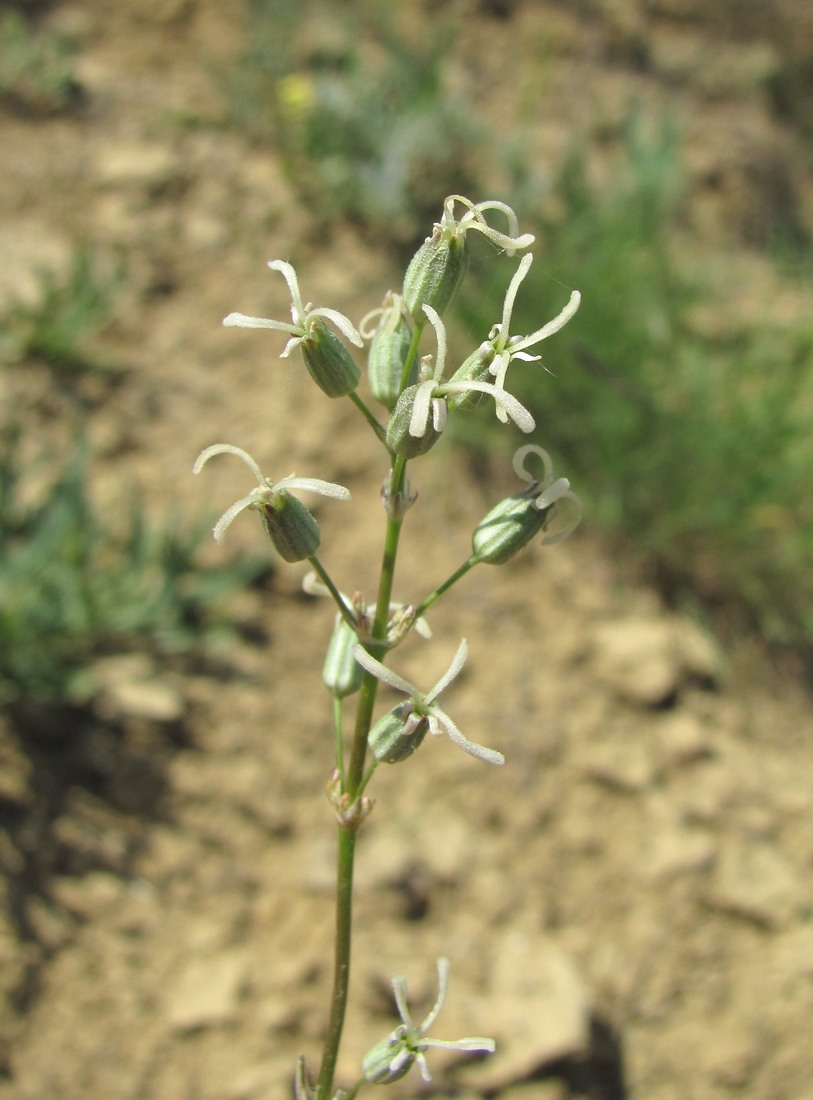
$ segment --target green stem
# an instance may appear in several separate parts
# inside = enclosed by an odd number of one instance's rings
[[[334,1074],[343,1028],[349,989],[353,891],[353,862],[356,832],[340,824],[338,834],[338,852],[334,978],[328,1027],[317,1086],[316,1100],[331,1100]],[[344,791],[353,802],[373,773],[364,774],[368,738],[378,685],[377,679],[365,671],[359,693],[351,755],[344,782]],[[375,616],[371,629],[372,639],[384,642],[386,635],[402,516],[390,514],[388,518]],[[391,495],[402,492],[405,482],[406,460],[397,456],[393,461],[390,478]],[[370,648],[380,656],[385,646],[375,646],[374,641]]]
[[[329,1018],[315,1100],[331,1100],[335,1070],[343,1029],[349,990],[353,904],[353,871],[356,831],[340,824],[338,836],[334,977]],[[367,744],[378,687],[378,680],[365,670],[359,692],[350,761],[344,777],[343,790],[352,803],[366,786],[374,770],[374,766],[365,774]],[[394,507],[388,513],[378,593],[369,646],[374,656],[383,656],[403,513]],[[389,500],[394,501],[402,498],[406,481],[406,458],[391,454]],[[405,386],[417,354],[422,326],[416,326],[404,368],[401,388]],[[315,557],[311,562],[330,590],[342,611],[346,611],[340,596]],[[381,437],[383,430],[361,400],[351,393],[353,400]],[[363,1082],[354,1085],[353,1096]]]
[[[475,556],[472,556],[458,568],[455,572],[433,591],[430,595],[426,597],[416,609],[416,619],[424,614],[429,607],[459,580],[469,572],[473,567],[479,563],[480,559]]]
[[[400,392],[407,388],[414,363],[416,358],[421,337],[425,322],[416,324],[412,334],[411,341],[409,346],[400,381]]]
[[[342,789],[344,786],[344,754],[343,731],[343,700],[339,697],[334,697],[334,718],[335,740],[336,767],[339,773]]]
[[[328,589],[340,613],[345,621],[355,633],[358,631],[358,624],[353,614],[347,606],[340,593],[327,572],[315,555],[307,559],[322,581]]]
[[[368,422],[379,439],[386,444],[386,430],[378,420],[374,414],[356,392],[352,391],[347,395]]]
[[[356,838],[356,832],[341,825],[338,830],[337,898],[336,911],[334,969],[334,978],[328,1027],[317,1086],[317,1100],[331,1100],[335,1070],[343,1028],[350,978],[353,888],[353,872]]]

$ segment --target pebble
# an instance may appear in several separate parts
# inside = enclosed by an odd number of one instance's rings
[[[677,616],[655,618],[638,615],[600,624],[594,629],[592,641],[592,659],[597,678],[622,700],[644,708],[656,708],[669,702],[690,679],[713,682],[717,675],[717,658],[713,645],[693,623]]]
[[[716,875],[705,900],[713,908],[737,915],[768,928],[779,928],[787,926],[800,906],[806,903],[808,895],[792,868],[776,848],[769,843],[736,841],[727,845],[722,852],[716,870]]]
[[[235,1017],[239,1009],[240,995],[248,974],[249,958],[244,950],[233,949],[211,958],[197,958],[187,965],[169,989],[166,1002],[166,1017],[171,1030],[185,1032],[227,1023]]]
[[[589,1044],[589,1000],[585,984],[569,955],[553,940],[540,934],[528,934],[515,930],[494,938],[490,951],[491,987],[483,996],[490,1018],[495,1021],[493,1029],[498,1051],[483,1062],[471,1068],[471,1079],[484,1091],[501,1090],[510,1083],[520,1081],[560,1058],[586,1052]]]

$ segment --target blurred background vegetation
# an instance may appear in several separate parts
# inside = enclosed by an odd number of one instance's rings
[[[691,207],[678,111],[632,102],[614,142],[610,166],[596,174],[594,150],[575,139],[543,176],[531,152],[537,74],[519,69],[503,76],[526,90],[515,128],[503,130],[455,86],[451,53],[458,24],[450,6],[433,13],[432,34],[405,35],[390,7],[360,1],[344,4],[341,19],[331,18],[323,4],[245,0],[246,50],[229,87],[230,120],[256,140],[273,143],[304,203],[324,223],[350,220],[401,260],[423,237],[449,191],[490,197],[496,179],[538,241],[539,256],[520,292],[511,331],[530,333],[562,307],[572,286],[582,290],[582,306],[575,320],[542,349],[547,378],[539,365],[512,366],[510,388],[534,410],[544,439],[587,502],[587,523],[604,531],[631,564],[656,581],[667,599],[708,617],[723,631],[754,631],[772,645],[811,658],[813,648],[813,505],[809,487],[813,460],[813,310],[798,310],[790,321],[783,303],[811,293],[811,225],[792,199],[779,170],[774,186],[762,187],[764,206],[739,209],[740,234],[704,233]],[[780,65],[742,45],[742,71],[727,79],[721,56],[719,81],[743,82],[781,125],[796,131],[809,154],[810,73],[785,55]],[[480,341],[499,317],[510,266],[501,281],[485,281],[476,271],[457,313],[469,340]],[[750,291],[737,277],[739,265],[756,260],[763,265],[764,298],[745,310],[731,300]],[[501,445],[489,413],[466,420],[460,433],[473,448]],[[728,5],[729,33],[737,34],[735,5]],[[514,4],[495,4],[493,14],[509,16]],[[584,3],[600,15],[607,5]]]
[[[464,17],[471,7],[484,25],[510,20],[521,4],[438,5],[404,20],[401,9],[364,0],[241,0],[238,57],[209,64],[222,108],[216,121],[186,118],[185,126],[215,126],[276,152],[315,232],[350,224],[375,250],[390,250],[394,272],[427,233],[448,192],[508,198],[538,240],[538,258],[521,290],[512,322],[515,333],[531,332],[560,309],[573,286],[584,295],[577,318],[543,349],[543,364],[514,365],[509,386],[535,411],[542,439],[586,501],[587,525],[604,533],[634,568],[656,581],[667,599],[712,618],[722,631],[749,632],[809,663],[813,652],[813,430],[813,325],[810,251],[811,77],[803,62],[751,47],[770,38],[743,25],[739,70],[718,69],[711,96],[742,86],[806,159],[800,170],[810,186],[801,203],[779,170],[753,192],[764,200],[704,217],[691,187],[681,111],[630,99],[622,124],[589,143],[577,133],[543,166],[534,150],[539,97],[553,71],[543,50],[532,67],[487,57]],[[244,583],[256,567],[204,570],[196,557],[203,526],[154,525],[132,500],[115,516],[94,509],[80,435],[124,373],[98,336],[114,318],[126,272],[79,247],[64,279],[43,272],[36,300],[7,304],[0,347],[9,369],[49,371],[77,415],[74,442],[49,456],[49,475],[28,493],[18,462],[28,424],[6,413],[0,460],[0,650],[0,702],[70,697],[87,656],[114,648],[195,646],[224,590]],[[7,111],[26,117],[79,117],[89,109],[81,71],[82,38],[51,18],[61,5],[0,5],[0,97]],[[453,324],[461,353],[498,321],[511,264],[501,279],[485,281],[477,263]],[[639,72],[665,64],[638,23],[617,31],[614,63]],[[479,452],[503,445],[490,416],[476,412],[463,422],[462,439]],[[510,83],[516,91],[510,126],[490,106]],[[581,0],[579,15],[609,20],[611,5]],[[736,4],[723,8],[735,27]],[[742,280],[756,265],[758,280]]]

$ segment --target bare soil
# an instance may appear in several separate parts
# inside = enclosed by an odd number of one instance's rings
[[[494,770],[432,737],[407,764],[381,768],[373,784],[376,806],[361,838],[353,1003],[339,1079],[350,1084],[364,1052],[394,1024],[389,978],[405,973],[418,1011],[433,999],[436,957],[451,958],[451,990],[436,1035],[493,1035],[498,1053],[478,1063],[434,1051],[431,1087],[414,1075],[392,1088],[396,1094],[553,1100],[583,1096],[613,1100],[813,1100],[813,903],[813,748],[808,697],[746,639],[730,651],[628,576],[592,530],[587,516],[581,532],[557,548],[532,547],[508,567],[476,570],[430,614],[434,640],[410,639],[397,654],[397,670],[421,684],[434,682],[464,636],[472,654],[447,703],[466,735],[504,752],[507,766]],[[324,792],[332,754],[330,702],[317,676],[333,615],[327,603],[301,595],[302,568],[278,567],[267,585],[234,601],[244,638],[211,646],[200,666],[157,666],[141,656],[109,656],[106,690],[80,726],[25,732],[8,720],[0,729],[0,855],[6,903],[0,931],[1,1100],[266,1100],[290,1095],[295,1055],[317,1060],[330,978],[334,826]],[[220,328],[230,310],[284,317],[283,285],[263,264],[278,257],[295,262],[306,297],[360,317],[394,280],[386,258],[346,226],[316,240],[274,153],[229,132],[214,70],[239,52],[237,0],[80,1],[55,6],[44,18],[79,37],[82,109],[55,117],[2,112],[2,294],[35,295],[39,267],[65,272],[76,242],[123,256],[127,279],[104,349],[129,369],[120,384],[94,399],[85,424],[94,449],[94,494],[107,503],[140,486],[157,516],[176,503],[219,511],[247,490],[247,470],[222,457],[193,482],[190,465],[201,448],[220,439],[247,448],[275,479],[292,471],[348,484],[354,501],[319,505],[325,561],[343,589],[373,595],[383,522],[377,500],[383,469],[380,449],[349,403],[324,399],[272,335]],[[693,176],[695,229],[720,249],[747,251],[779,178],[802,212],[810,202],[792,114],[780,118],[764,93],[764,72],[813,58],[810,6],[778,3],[769,18],[736,18],[737,4],[631,3],[482,5],[463,11],[454,61],[484,116],[511,118],[515,58],[545,56],[535,136],[540,160],[556,158],[574,131],[600,142],[637,97],[681,106]],[[462,561],[473,525],[514,483],[499,465],[474,471],[446,443],[414,469],[419,499],[409,519],[397,596],[416,602]],[[71,434],[71,405],[41,363],[6,370],[3,399],[25,409],[57,455]],[[243,515],[230,531],[228,553],[259,548],[257,520]]]

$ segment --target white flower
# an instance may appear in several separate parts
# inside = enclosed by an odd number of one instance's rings
[[[349,319],[338,311],[325,307],[313,308],[310,303],[303,304],[295,271],[292,265],[284,261],[275,260],[268,262],[269,269],[281,272],[287,283],[292,297],[291,313],[292,323],[281,322],[269,319],[248,316],[241,313],[231,313],[223,321],[223,325],[253,328],[266,328],[280,331],[290,334],[292,338],[287,343],[280,357],[288,357],[290,353],[307,335],[314,319],[320,317],[330,320],[349,341],[358,347],[363,347],[363,341],[358,331]]]
[[[430,733],[440,735],[444,730],[451,740],[467,753],[489,763],[500,765],[504,764],[504,755],[473,742],[464,736],[446,712],[435,702],[437,698],[462,670],[468,653],[466,640],[462,639],[450,666],[428,693],[424,694],[413,684],[398,675],[374,658],[360,644],[353,647],[353,654],[357,662],[366,670],[382,682],[407,695],[412,706],[404,717],[402,736],[408,739],[424,721],[427,725]]]
[[[439,990],[435,1004],[420,1025],[413,1022],[407,1003],[407,984],[405,978],[399,976],[392,979],[392,986],[398,1012],[402,1022],[388,1036],[369,1051],[362,1062],[366,1079],[375,1083],[386,1084],[397,1080],[405,1075],[414,1063],[418,1064],[423,1079],[426,1083],[431,1080],[424,1053],[430,1048],[437,1048],[489,1053],[494,1053],[495,1044],[492,1039],[480,1037],[470,1037],[452,1041],[437,1040],[428,1037],[427,1033],[434,1024],[441,1010],[447,992],[449,965],[448,959],[442,957],[437,960]]]
[[[216,541],[221,542],[228,528],[239,513],[246,509],[256,509],[258,506],[271,503],[275,494],[287,492],[292,489],[301,489],[342,500],[350,500],[350,492],[343,486],[318,479],[303,478],[290,475],[275,483],[264,477],[253,457],[240,447],[222,443],[210,446],[203,450],[196,459],[192,472],[198,474],[209,459],[215,455],[225,453],[236,455],[251,469],[258,483],[256,488],[229,507],[216,523],[213,533]]]
[[[408,623],[410,628],[414,627],[417,634],[426,639],[433,637],[431,628],[423,616],[414,619],[414,606],[391,602],[388,607],[392,617],[388,625],[387,643],[392,644],[401,640],[405,633],[403,624]],[[365,603],[360,593],[356,594],[352,600],[341,591],[339,594],[346,608],[354,615],[362,633],[370,627],[373,609]],[[308,572],[303,579],[302,588],[309,596],[332,596],[331,592],[318,578],[315,572]]]
[[[516,250],[529,247],[535,239],[531,233],[519,235],[518,220],[514,211],[506,204],[497,200],[491,200],[475,203],[461,195],[453,195],[446,198],[440,223],[436,223],[436,228],[440,230],[442,236],[464,239],[467,231],[476,230],[511,256]],[[485,211],[495,210],[505,215],[508,225],[508,233],[503,233],[490,226],[485,217]],[[467,210],[459,220],[454,217],[455,202],[463,205]]]
[[[432,425],[436,432],[443,432],[447,418],[446,398],[458,393],[467,394],[474,390],[490,394],[493,398],[497,407],[497,416],[504,423],[510,418],[524,433],[534,430],[535,422],[530,412],[501,385],[477,381],[442,381],[445,368],[446,348],[446,331],[444,323],[435,309],[427,304],[422,308],[435,330],[437,339],[437,353],[434,369],[431,365],[431,356],[426,356],[422,361],[418,384],[414,399],[408,433],[414,437],[423,437],[427,431],[431,413]]]
[[[512,460],[513,467],[518,477],[531,485],[539,494],[534,501],[534,507],[540,511],[549,509],[553,505],[562,500],[571,500],[575,506],[574,516],[563,528],[552,533],[545,532],[542,542],[546,544],[552,544],[563,540],[573,531],[580,521],[582,512],[581,500],[570,489],[570,481],[565,478],[554,479],[552,461],[548,453],[542,447],[532,444],[526,444],[516,451]],[[536,455],[543,463],[544,472],[542,480],[536,478],[527,469],[525,463],[530,454]]]
[[[494,326],[482,349],[493,352],[493,359],[489,366],[490,373],[495,376],[495,385],[503,389],[506,372],[512,360],[538,361],[541,356],[528,354],[525,350],[557,332],[574,316],[580,305],[581,294],[573,290],[568,303],[556,317],[528,336],[510,336],[511,315],[518,290],[533,261],[532,255],[526,254],[522,259],[516,272],[509,285],[504,302],[502,321]],[[502,421],[507,418],[498,406],[497,415]]]

